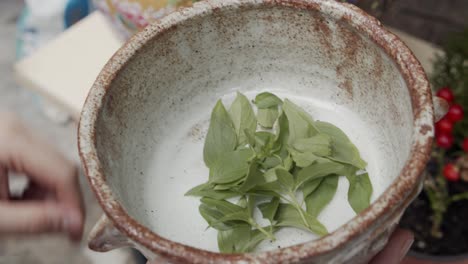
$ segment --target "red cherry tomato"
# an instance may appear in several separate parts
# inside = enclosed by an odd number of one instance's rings
[[[442,119],[436,123],[436,133],[439,134],[452,134],[453,130],[453,124],[448,118],[444,118]]]
[[[463,149],[467,154],[468,152],[468,138],[465,138],[463,142],[463,146],[462,144]]]
[[[457,122],[463,119],[464,113],[462,106],[461,106],[457,104],[453,104],[455,105],[451,105],[446,116],[447,118],[453,122]]]
[[[445,178],[449,181],[458,181],[460,178],[460,174],[457,168],[454,164],[448,163],[450,164],[446,164],[443,169],[443,174]]]
[[[451,148],[454,142],[454,138],[453,135],[449,134],[439,134],[438,136],[437,134],[436,141],[437,145],[442,148],[447,149]]]
[[[449,87],[444,87],[437,91],[436,96],[444,99],[450,104],[454,101],[454,97],[453,93]]]

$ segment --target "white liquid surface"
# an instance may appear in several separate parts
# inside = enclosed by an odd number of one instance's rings
[[[148,175],[154,175],[146,179],[144,195],[144,206],[147,210],[146,221],[151,229],[160,235],[171,240],[202,249],[218,252],[217,239],[217,231],[211,228],[207,229],[207,223],[198,212],[199,198],[184,196],[187,191],[193,187],[207,181],[209,172],[203,161],[203,151],[204,137],[208,128],[210,113],[216,102],[212,102],[207,108],[187,114],[193,115],[187,119],[193,121],[174,123],[173,127],[169,126],[167,131],[171,131],[158,146],[147,170]],[[368,164],[367,170],[372,181],[373,189],[372,201],[378,198],[391,183],[393,177],[385,174],[384,168],[385,158],[379,152],[376,144],[377,138],[368,127],[355,113],[329,102],[318,101],[311,98],[293,96],[275,92],[280,98],[287,98],[307,111],[314,119],[330,122],[342,129],[357,147],[362,157]],[[321,223],[325,225],[330,233],[353,218],[355,214],[347,200],[348,182],[345,177],[340,177],[337,191],[332,201],[327,205],[318,218]],[[319,238],[311,233],[293,228],[284,228],[275,234],[277,241],[264,241],[257,247],[257,251],[261,251],[285,247]],[[222,98],[227,109],[235,97],[235,92]],[[248,92],[247,97],[252,98],[259,92]]]

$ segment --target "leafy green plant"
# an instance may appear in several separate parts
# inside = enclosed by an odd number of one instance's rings
[[[468,192],[452,194],[449,193],[449,182],[457,182],[461,180],[468,181],[468,140],[466,137],[466,131],[468,131],[468,119],[464,117],[463,110],[468,108],[468,29],[464,30],[466,31],[450,36],[444,47],[444,53],[438,55],[434,63],[434,72],[431,78],[433,84],[437,89],[437,95],[449,102],[450,106],[449,111],[446,116],[436,123],[436,143],[432,152],[432,159],[431,163],[435,165],[436,171],[429,174],[424,184],[424,190],[429,200],[433,213],[431,235],[440,239],[443,235],[440,228],[444,220],[444,216],[449,206],[453,203],[468,199]]]
[[[218,246],[221,252],[231,253],[252,251],[262,241],[266,239],[275,240],[274,233],[283,227],[296,227],[322,236],[329,232],[317,219],[320,213],[333,198],[337,190],[339,176],[345,176],[349,180],[348,201],[357,214],[369,206],[372,188],[369,176],[364,170],[367,164],[360,156],[359,151],[344,133],[332,124],[313,120],[309,114],[288,99],[282,100],[274,94],[265,92],[257,95],[253,102],[257,109],[257,115],[248,99],[239,92],[228,111],[220,99],[213,110],[203,152],[205,164],[209,169],[208,181],[189,190],[186,195],[202,197],[199,211],[210,227],[218,230]],[[269,222],[270,226],[261,226],[254,218],[254,210],[259,210],[264,218]]]

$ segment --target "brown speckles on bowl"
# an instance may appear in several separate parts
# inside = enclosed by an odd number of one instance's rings
[[[429,84],[421,66],[407,47],[376,20],[354,6],[333,1],[305,0],[210,0],[198,2],[193,8],[184,9],[157,21],[135,36],[113,56],[101,72],[90,92],[83,110],[78,135],[80,155],[90,184],[111,223],[137,247],[148,255],[157,255],[158,259],[176,263],[364,263],[383,247],[408,203],[420,189],[422,178],[421,173],[428,159],[433,135],[433,106]],[[379,143],[388,160],[388,171],[392,172],[393,182],[381,196],[366,210],[330,234],[318,240],[265,252],[245,254],[220,254],[181,244],[153,232],[147,219],[135,205],[147,203],[142,195],[145,184],[140,181],[149,173],[140,174],[141,168],[147,165],[153,146],[164,142],[163,135],[171,121],[163,116],[170,112],[172,118],[183,124],[187,122],[186,115],[198,109],[209,111],[208,103],[241,87],[245,91],[274,86],[283,86],[291,93],[330,101],[352,109],[383,134]],[[183,137],[199,139],[201,129],[190,124]]]

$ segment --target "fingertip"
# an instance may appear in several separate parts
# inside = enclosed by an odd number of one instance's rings
[[[413,233],[407,230],[398,229],[390,236],[388,243],[384,249],[376,255],[370,263],[373,264],[395,264],[400,263],[403,258],[405,257],[414,241],[414,237]]]
[[[68,233],[71,240],[77,242],[81,240],[84,226],[84,216],[81,211],[80,209],[74,208],[69,208],[65,210],[64,221],[64,231]]]

